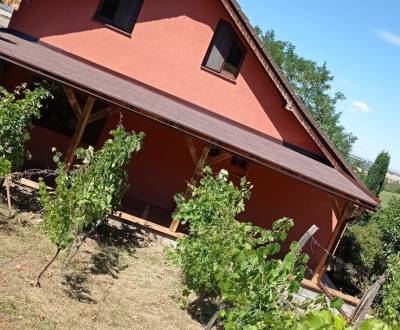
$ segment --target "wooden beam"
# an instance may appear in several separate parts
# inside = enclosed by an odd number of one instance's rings
[[[205,164],[209,154],[210,150],[210,146],[205,146],[193,172],[192,176],[189,182],[190,182],[191,185],[195,185],[197,182],[199,174],[200,176],[201,171]],[[173,219],[169,228],[170,231],[175,232],[178,228],[180,221],[177,219]],[[189,186],[184,193],[184,198],[189,198],[190,188],[189,190]]]
[[[123,220],[124,220],[135,225],[139,225],[139,226],[152,231],[163,234],[170,237],[176,238],[185,237],[186,235],[182,233],[178,233],[170,231],[168,228],[146,220],[127,213],[121,211],[117,211],[114,215],[110,216],[110,218],[118,221]]]
[[[210,147],[209,146],[205,146],[193,172],[190,182],[193,186],[194,185],[197,183],[198,176],[200,175],[203,168],[209,155],[210,149]]]
[[[327,265],[327,261],[329,257],[332,253],[335,247],[336,242],[340,236],[344,231],[346,226],[346,219],[348,219],[350,215],[353,211],[353,206],[347,203],[344,208],[343,211],[338,218],[338,221],[328,243],[328,245],[317,265],[316,269],[315,269],[313,278],[310,280],[314,283],[318,284],[320,279],[322,279],[324,273]]]
[[[332,296],[343,299],[344,301],[353,305],[356,306],[360,303],[359,299],[349,295],[343,293],[337,290],[327,287],[326,288],[326,289]],[[312,282],[312,281],[305,279],[303,279],[301,283],[302,286],[306,288],[317,292],[321,292],[321,289],[318,284]]]
[[[71,88],[64,86],[63,88],[69,103],[78,121],[82,114],[81,106],[80,106],[78,101],[73,90]]]
[[[107,107],[99,111],[94,113],[90,116],[88,120],[88,124],[89,124],[102,119],[110,115],[113,111],[111,107]]]
[[[223,153],[219,155],[214,157],[207,162],[208,165],[211,166],[212,166],[225,160],[230,158],[232,155],[229,153],[223,152],[225,153]]]
[[[196,165],[198,161],[197,151],[192,139],[190,136],[185,136],[186,142],[194,164]]]
[[[89,96],[87,99],[83,112],[83,113],[79,119],[78,124],[75,130],[72,140],[65,157],[65,163],[67,164],[67,168],[70,168],[75,157],[75,152],[79,145],[88,121],[91,112],[96,101],[94,97]]]
[[[255,163],[248,161],[250,162],[247,167],[246,172],[244,176],[245,177],[247,178],[254,164]]]
[[[8,209],[11,210],[12,208],[11,197],[10,186],[11,184],[9,176],[6,176],[4,180],[4,182],[3,186],[7,187],[6,188],[7,201]]]
[[[342,215],[342,213],[339,201],[338,200],[336,197],[331,195],[330,197],[333,205],[333,209],[335,213],[336,217],[338,220],[341,219]]]

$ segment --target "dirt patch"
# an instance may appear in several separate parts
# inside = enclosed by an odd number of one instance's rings
[[[183,310],[179,308],[180,286],[178,270],[169,264],[165,258],[162,245],[149,239],[145,234],[115,222],[103,228],[96,236],[85,243],[74,260],[68,268],[62,268],[62,257],[54,264],[42,279],[42,289],[32,286],[38,273],[46,262],[54,254],[55,250],[41,230],[40,221],[36,215],[27,213],[8,216],[8,211],[0,209],[0,329],[160,329],[202,329],[201,324],[194,320]]]

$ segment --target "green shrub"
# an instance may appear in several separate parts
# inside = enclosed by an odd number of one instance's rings
[[[371,219],[376,222],[379,228],[381,233],[382,241],[384,251],[386,258],[400,251],[400,199],[396,198],[392,198],[389,202],[387,207],[380,209]]]
[[[337,250],[336,255],[340,261],[335,259],[332,261],[333,271],[333,278],[337,285],[345,289],[349,293],[356,295],[361,294],[381,275],[385,268],[385,261],[383,245],[381,238],[381,232],[376,222],[370,221],[367,225],[363,226],[359,225],[353,225],[349,226],[345,233]]]
[[[293,227],[293,221],[285,218],[274,222],[272,230],[266,230],[248,223],[242,223],[235,220],[236,215],[244,210],[245,202],[250,196],[251,185],[243,179],[239,188],[235,187],[228,179],[228,173],[222,170],[217,176],[213,176],[210,169],[206,168],[203,172],[203,177],[198,187],[190,186],[191,197],[188,201],[180,195],[176,198],[177,210],[173,217],[189,223],[191,236],[178,240],[177,249],[178,259],[184,275],[184,282],[188,290],[183,291],[186,296],[192,290],[202,299],[208,298],[215,299],[223,306],[220,313],[225,329],[267,329],[279,319],[279,323],[286,322],[282,317],[290,307],[287,303],[300,288],[300,282],[303,278],[308,257],[300,253],[297,243],[292,243],[290,251],[282,260],[273,258],[281,251],[280,244],[287,238],[287,232]]]
[[[296,320],[293,330],[348,330],[355,329],[353,326],[348,324],[344,318],[340,315],[332,311],[332,309],[323,309],[321,310],[314,310],[301,317]],[[361,330],[395,330],[396,328],[392,327],[385,323],[381,320],[377,319],[369,319],[361,322],[361,323],[358,329]]]
[[[395,326],[400,326],[400,295],[399,297],[400,289],[400,252],[390,257],[388,269],[387,274],[387,279],[382,291],[383,297],[382,301],[382,305],[380,309],[380,314],[382,318],[387,322]]]
[[[317,310],[309,313],[302,317],[296,323],[293,330],[341,330],[352,329],[347,324],[345,319],[340,315],[336,315],[330,310]]]
[[[6,89],[0,86],[0,177],[4,177],[12,171],[20,169],[26,157],[30,156],[25,150],[25,143],[30,139],[29,130],[32,126],[32,121],[40,116],[40,110],[42,106],[42,101],[46,98],[50,96],[50,92],[42,86],[38,86],[31,90],[27,88],[25,83],[15,89],[13,93],[9,93]]]

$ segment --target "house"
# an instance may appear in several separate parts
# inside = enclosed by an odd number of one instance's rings
[[[23,1],[12,17],[9,28],[0,32],[0,83],[11,89],[23,81],[31,82],[43,78],[56,83],[54,99],[47,104],[42,118],[33,129],[29,147],[33,158],[27,166],[51,166],[52,146],[65,153],[67,163],[72,163],[74,150],[80,145],[100,147],[122,115],[125,128],[146,132],[144,148],[135,158],[128,170],[131,186],[124,199],[124,214],[140,217],[146,224],[155,223],[162,232],[172,234],[180,229],[178,221],[171,219],[171,213],[174,209],[174,194],[184,191],[188,180],[197,180],[201,168],[207,163],[216,171],[225,167],[236,181],[245,175],[254,185],[253,194],[241,218],[267,228],[278,218],[289,217],[296,221],[288,241],[299,239],[313,223],[319,227],[316,238],[327,251],[333,252],[348,221],[356,214],[365,210],[375,211],[380,201],[365,188],[319,128],[262,45],[248,20],[234,0],[102,0],[68,1],[33,0]],[[311,255],[310,266],[314,271],[313,280],[316,284],[325,270],[328,254],[308,246],[306,251]],[[14,1],[17,8],[20,1]]]

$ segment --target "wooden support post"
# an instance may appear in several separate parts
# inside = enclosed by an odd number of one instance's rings
[[[88,120],[88,124],[89,124],[102,119],[110,115],[113,111],[111,107],[108,107],[94,113],[90,116]]]
[[[198,161],[197,151],[195,146],[191,137],[187,136],[186,137],[186,142],[188,146],[189,150],[190,153],[194,164],[196,165]]]
[[[247,178],[248,177],[250,172],[252,168],[254,163],[253,162],[249,162],[251,163],[247,166],[246,172],[244,176],[245,177]]]
[[[95,98],[88,96],[83,112],[79,119],[78,124],[74,133],[72,140],[65,157],[65,163],[67,164],[67,168],[70,168],[75,156],[75,152],[79,145],[88,121],[90,115],[92,110],[95,103]]]
[[[63,88],[69,103],[70,103],[72,109],[78,121],[79,121],[80,118],[82,114],[82,111],[78,101],[73,90],[71,88],[64,86]]]
[[[310,280],[314,283],[318,284],[322,278],[327,266],[327,262],[329,255],[331,255],[336,246],[337,241],[344,231],[346,227],[346,221],[350,216],[353,211],[353,205],[346,204],[342,213],[336,214],[338,221],[328,243],[326,250],[323,255],[319,261],[315,270],[313,278]],[[335,213],[339,211],[336,207],[340,204],[335,202],[334,201],[333,206]]]
[[[4,182],[4,186],[6,187],[6,191],[7,199],[8,209],[10,210],[12,209],[11,198],[11,194],[10,189],[11,181],[9,177],[10,176],[6,176]]]
[[[214,157],[207,162],[208,165],[211,166],[212,166],[225,160],[228,159],[232,156],[230,153],[226,153],[226,152]]]
[[[201,171],[205,164],[208,157],[210,151],[210,147],[209,146],[205,146],[200,157],[197,162],[196,166],[193,172],[192,176],[190,180],[190,184],[195,185],[197,182],[199,174],[200,176]],[[177,229],[180,223],[181,222],[177,219],[173,219],[173,220],[169,228],[170,231],[175,232],[176,232]],[[184,194],[184,197],[187,198],[189,197],[190,190],[187,188]]]

